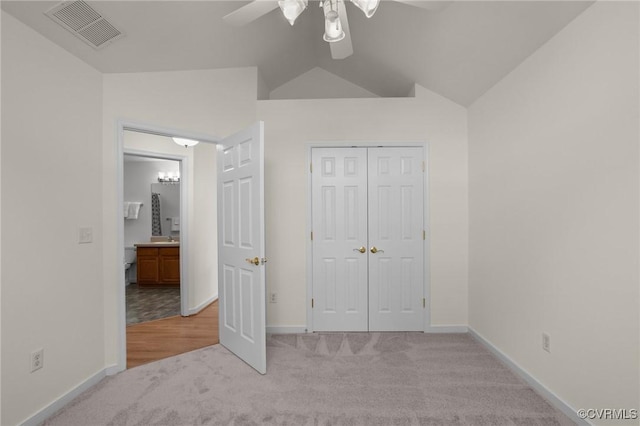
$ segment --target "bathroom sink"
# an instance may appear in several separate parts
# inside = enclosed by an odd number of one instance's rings
[[[179,247],[181,242],[177,241],[154,241],[156,242],[139,243],[134,245],[137,247],[153,247],[162,246]]]
[[[151,237],[150,238],[150,242],[153,243],[179,243],[179,237],[171,237],[171,239],[168,238],[170,237],[164,236],[153,236]]]

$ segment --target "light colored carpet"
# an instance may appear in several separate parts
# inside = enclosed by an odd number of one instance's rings
[[[464,334],[380,333],[339,333],[331,334],[275,335],[268,337],[268,374],[262,377],[219,344],[135,368],[106,379],[83,394],[45,423],[50,426],[135,425],[330,425],[574,425],[572,421],[550,405],[471,337]]]

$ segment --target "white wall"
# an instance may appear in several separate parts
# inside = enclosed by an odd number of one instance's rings
[[[195,71],[118,74],[104,74],[103,109],[103,195],[104,219],[103,224],[104,246],[104,294],[106,358],[108,366],[118,363],[118,284],[121,280],[118,275],[117,242],[117,226],[118,216],[116,182],[116,133],[117,121],[121,119],[189,132],[210,135],[227,135],[250,124],[255,121],[256,97],[258,77],[255,68]],[[189,241],[189,253],[204,260],[192,262],[194,269],[189,271],[195,285],[189,293],[189,308],[196,308],[203,302],[217,295],[217,287],[212,284],[217,282],[217,235],[215,226],[217,219],[215,204],[216,188],[215,148],[211,145],[202,143],[187,151],[196,153],[194,157],[189,157],[191,186],[188,222],[204,232],[197,231]],[[170,148],[160,148],[156,138],[136,145],[137,149],[168,152],[184,154],[185,148],[169,142]]]
[[[192,274],[194,278],[194,284],[191,288],[190,297],[193,302],[192,308],[203,308],[202,304],[218,296],[218,268],[217,211],[217,153],[215,145],[202,143],[195,146],[193,159],[194,175],[192,182],[194,195],[191,224],[193,230],[190,234],[190,243],[196,256],[196,260]]]
[[[1,289],[0,291],[0,367],[2,364],[2,341],[1,337],[2,323],[2,304]],[[2,161],[1,157],[2,145],[2,119],[0,118],[0,188],[2,184]],[[0,424],[2,420],[2,381],[0,378]],[[0,290],[2,287],[2,272],[1,263],[2,255],[1,253],[2,249],[2,245],[0,242]],[[2,207],[1,209],[2,199],[0,195],[0,241],[2,241],[1,233],[2,225]],[[4,19],[0,19],[0,47],[2,42],[2,23]],[[2,81],[2,68],[0,65],[0,81]],[[2,102],[0,102],[0,117],[2,116]],[[1,88],[2,86],[0,83],[0,99],[2,99],[1,92],[2,92]],[[2,62],[0,56],[0,64]]]
[[[639,399],[639,326],[638,243],[639,221],[638,197],[639,85],[638,3],[599,2],[592,6],[469,108],[470,248],[470,326],[574,408],[637,408]],[[551,353],[543,352],[541,345],[543,331],[551,336]]]
[[[21,422],[77,385],[104,368],[104,358],[102,267],[102,136],[101,131],[102,77],[99,73],[2,11],[2,189],[2,386],[2,425],[12,425]],[[44,368],[30,374],[30,353],[44,347]],[[93,227],[93,244],[78,244],[78,229],[82,227]]]
[[[458,105],[418,86],[417,98],[398,98],[258,101],[258,118],[265,121],[265,131],[267,254],[269,261],[267,271],[267,292],[278,292],[278,303],[267,305],[267,324],[271,326],[306,326],[306,241],[306,216],[307,174],[306,142],[341,141],[375,141],[381,143],[411,141],[429,141],[430,218],[431,278],[431,325],[467,325],[467,171],[466,110]]]
[[[2,304],[1,289],[0,291],[0,367],[2,364],[2,341],[1,337],[2,323]],[[0,188],[2,184],[2,161],[1,157],[2,145],[2,119],[0,118]],[[2,420],[2,381],[0,378],[0,424]],[[2,255],[1,253],[2,249],[2,245],[0,242],[0,290],[2,287],[2,272],[1,263]],[[0,195],[0,241],[2,241],[1,233],[2,225],[2,207],[1,209],[2,199]],[[0,47],[2,42],[2,25],[3,19],[0,19]],[[0,81],[2,81],[2,67],[0,66]],[[0,102],[0,117],[2,116],[2,102]],[[0,99],[2,99],[1,92],[2,92],[1,88],[2,86],[0,83]],[[1,56],[0,54],[0,63],[1,65]]]
[[[282,99],[320,99],[343,98],[377,98],[377,95],[319,67],[315,67],[310,70],[291,80],[270,92],[269,99],[275,100]]]
[[[125,161],[123,171],[124,178],[123,193],[125,201],[139,202],[143,203],[137,219],[124,219],[124,247],[132,247],[134,244],[148,242],[152,234],[151,203],[152,184],[165,186],[158,182],[158,172],[178,172],[180,164],[178,161],[168,160],[138,161]],[[165,187],[172,191],[170,199],[161,198],[161,218],[167,217],[180,216],[180,185],[172,184]],[[162,218],[161,223],[162,235],[170,235],[170,223]],[[126,134],[131,132],[125,132],[125,146],[127,140]]]

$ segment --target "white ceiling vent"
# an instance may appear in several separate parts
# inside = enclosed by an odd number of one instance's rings
[[[77,1],[68,1],[59,4],[45,13],[46,15],[85,42],[96,49],[102,48],[125,35],[120,31],[93,8],[84,1],[79,0]]]

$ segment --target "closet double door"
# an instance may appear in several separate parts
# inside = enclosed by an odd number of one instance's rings
[[[422,147],[312,148],[312,291],[313,327],[315,331],[420,331],[424,329],[425,256],[424,251],[424,155]]]

